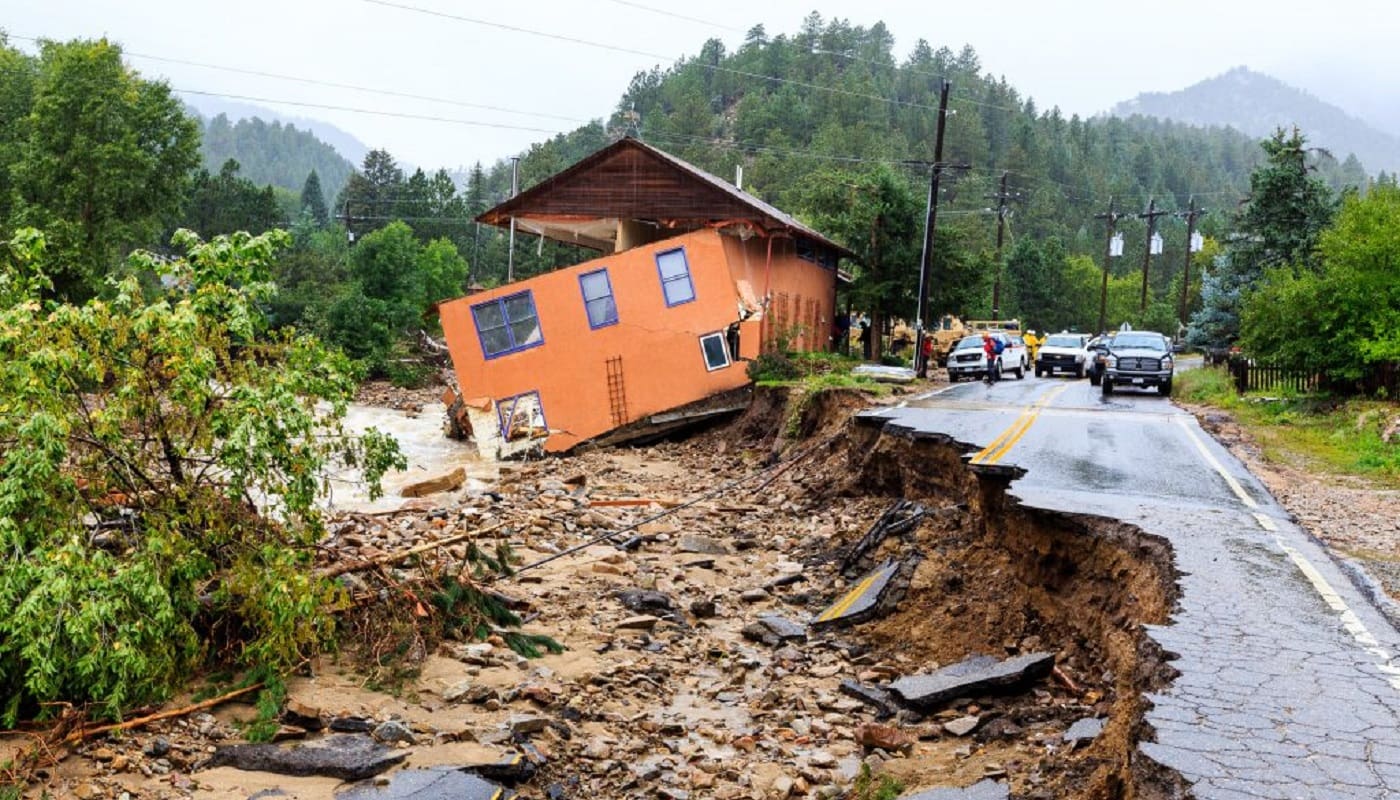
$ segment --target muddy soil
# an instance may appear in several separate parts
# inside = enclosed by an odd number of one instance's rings
[[[327,558],[352,559],[395,552],[454,533],[508,522],[476,542],[481,548],[510,543],[522,571],[493,587],[518,600],[530,632],[550,634],[569,648],[562,654],[527,660],[492,640],[433,644],[409,673],[367,672],[350,647],[290,682],[292,699],[323,716],[399,720],[414,732],[408,766],[478,764],[515,751],[527,740],[547,761],[517,792],[528,798],[753,798],[846,796],[863,765],[912,789],[969,785],[987,777],[1003,781],[1017,798],[1183,797],[1173,777],[1140,760],[1135,744],[1144,734],[1142,693],[1170,681],[1170,669],[1144,637],[1142,625],[1166,623],[1176,594],[1168,545],[1120,523],[1022,509],[1008,502],[1000,482],[970,473],[958,444],[934,438],[915,441],[849,423],[850,412],[871,402],[854,392],[827,392],[796,400],[762,390],[750,411],[730,425],[689,441],[502,466],[495,482],[459,494],[434,496],[435,509],[343,517],[325,544]],[[200,767],[214,747],[235,740],[254,709],[231,703],[215,711],[88,743],[29,788],[30,796],[161,798],[333,797],[339,781]],[[870,559],[903,558],[914,564],[904,596],[888,615],[863,625],[809,632],[807,640],[765,643],[744,632],[763,614],[806,624],[854,582],[837,571],[843,556],[890,504],[902,497],[931,509],[921,526],[881,543]],[[876,686],[978,655],[1003,657],[1036,651],[1055,653],[1059,673],[1015,695],[965,697],[925,714],[906,709],[888,720],[838,689],[844,679]],[[1066,743],[1065,730],[1084,718],[1104,719],[1104,732],[1088,743]],[[626,607],[622,591],[661,592],[667,609]],[[465,554],[461,543],[435,550],[435,557],[453,564]],[[408,580],[427,563],[384,571],[389,579]],[[631,525],[625,550],[601,536]]]

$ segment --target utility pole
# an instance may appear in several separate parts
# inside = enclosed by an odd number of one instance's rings
[[[1146,219],[1148,223],[1147,232],[1147,247],[1144,255],[1143,270],[1143,278],[1141,298],[1141,312],[1146,310],[1148,294],[1148,278],[1150,259],[1153,254],[1154,247],[1160,247],[1159,242],[1154,241],[1156,218],[1166,215],[1170,212],[1155,210],[1155,198],[1150,198],[1147,210],[1143,213],[1136,215],[1140,218]]]
[[[1005,203],[1019,195],[1008,194],[1006,186],[1009,173],[1004,171],[1001,176],[998,193],[988,197],[996,200],[998,204],[996,210],[998,223],[996,245],[996,263],[992,303],[992,319],[1001,319],[1000,308],[1001,282],[1003,265],[1002,258],[1002,251],[1004,236],[1005,221],[1010,211]]]
[[[516,222],[513,214],[510,220],[508,252],[507,283],[514,282],[513,266],[516,228]],[[512,182],[511,197],[514,198],[518,193],[518,172],[519,156],[512,156]]]
[[[931,167],[930,185],[926,210],[926,224],[921,258],[915,317],[916,334],[914,360],[917,375],[922,378],[927,376],[927,365],[923,350],[925,336],[924,317],[928,300],[930,263],[936,225],[937,199],[942,169],[943,147],[948,101],[951,83],[945,79],[941,81],[940,97],[934,147],[934,161]]]
[[[1106,213],[1094,215],[1096,219],[1103,219],[1107,221],[1106,242],[1101,290],[1100,309],[1097,331],[1102,332],[1107,331],[1106,305],[1107,289],[1111,263],[1111,259],[1122,252],[1115,253],[1115,244],[1116,224],[1119,218],[1125,215],[1114,211],[1114,198],[1110,197],[1109,207]]]
[[[1197,243],[1197,234],[1195,230],[1195,221],[1206,209],[1196,209],[1194,197],[1189,200],[1189,207],[1187,212],[1178,212],[1178,216],[1185,218],[1187,222],[1187,244],[1183,267],[1182,287],[1179,304],[1179,321],[1182,326],[1187,325],[1188,296],[1190,267],[1193,254],[1199,251],[1200,247]]]

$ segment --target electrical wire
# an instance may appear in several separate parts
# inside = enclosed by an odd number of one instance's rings
[[[748,31],[741,28],[685,15],[653,7],[628,0],[609,0],[613,3],[673,18],[705,25],[725,30],[744,33]]]

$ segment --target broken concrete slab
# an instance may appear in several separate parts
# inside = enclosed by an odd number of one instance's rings
[[[852,369],[851,374],[865,376],[877,382],[900,384],[906,384],[915,380],[916,374],[914,370],[904,367],[898,367],[875,364],[860,364]]]
[[[449,473],[405,485],[400,491],[401,497],[412,498],[423,497],[431,494],[454,490],[461,487],[465,483],[466,473],[464,467],[458,467]]]
[[[511,796],[504,787],[473,774],[452,768],[435,767],[420,769],[408,769],[395,773],[386,785],[357,785],[337,794],[337,800],[503,800]]]
[[[1050,653],[1030,653],[1002,661],[990,656],[975,656],[931,673],[905,676],[891,683],[888,688],[900,696],[905,703],[919,710],[929,710],[955,699],[980,694],[998,694],[1013,693],[1049,675],[1054,665],[1054,655]]]
[[[411,751],[383,746],[366,735],[335,735],[311,742],[304,742],[289,746],[266,744],[239,744],[220,747],[213,753],[206,766],[231,766],[237,769],[294,776],[326,776],[348,781],[362,780],[377,775],[405,759]]]
[[[821,627],[862,622],[875,612],[901,565],[900,561],[891,561],[881,566],[854,585],[847,593],[817,616],[811,623],[813,627]]]
[[[902,795],[898,800],[1006,800],[1010,797],[1008,785],[988,779],[968,787],[962,788],[938,788],[921,791],[915,794]]]
[[[1085,718],[1077,721],[1063,734],[1063,742],[1077,747],[1087,744],[1096,738],[1102,731],[1105,725],[1105,720],[1101,718]]]

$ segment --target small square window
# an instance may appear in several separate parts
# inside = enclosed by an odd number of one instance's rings
[[[595,329],[618,323],[618,314],[607,270],[602,269],[580,275],[579,279],[586,312],[591,328]]]
[[[472,314],[485,357],[492,358],[543,344],[542,332],[531,293],[527,291],[472,306]]]
[[[731,362],[730,357],[723,332],[715,332],[701,337],[700,342],[707,371],[713,371],[727,367]]]
[[[667,306],[673,306],[693,301],[696,297],[684,248],[658,253],[656,257],[661,283]]]

